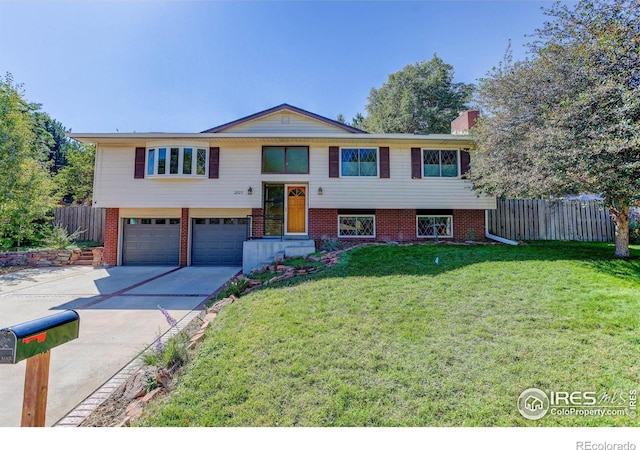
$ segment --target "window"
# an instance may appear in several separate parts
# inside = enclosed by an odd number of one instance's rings
[[[423,152],[423,177],[458,177],[458,150],[433,150],[425,149]]]
[[[341,148],[341,176],[377,176],[378,172],[377,171],[377,149],[373,148]]]
[[[345,216],[339,215],[338,217],[339,227],[338,233],[339,237],[375,237],[375,215],[357,216]]]
[[[262,173],[309,173],[309,147],[263,147],[262,160]]]
[[[453,237],[452,216],[417,216],[417,236],[421,238],[426,238]]]
[[[207,149],[203,148],[183,147],[159,147],[157,148],[148,148],[147,153],[146,172],[147,176],[188,177],[205,176],[207,165]]]

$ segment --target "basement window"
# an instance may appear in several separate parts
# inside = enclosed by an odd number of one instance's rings
[[[452,216],[448,215],[446,216],[417,216],[417,237],[422,238],[449,238],[453,237]]]
[[[356,216],[346,215],[338,215],[338,233],[339,237],[370,238],[375,236],[375,215],[360,215]]]

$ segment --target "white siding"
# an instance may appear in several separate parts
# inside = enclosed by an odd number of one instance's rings
[[[262,208],[262,182],[304,183],[309,185],[309,208],[450,209],[495,209],[495,198],[477,195],[471,188],[470,183],[457,179],[443,179],[433,178],[411,179],[411,164],[410,147],[390,147],[390,178],[364,177],[328,178],[328,145],[317,144],[310,147],[310,173],[301,175],[261,174],[261,156],[262,146],[258,144],[231,145],[213,143],[220,146],[220,179],[166,179],[155,178],[133,179],[134,147],[123,148],[99,146],[96,161],[94,207],[144,208]],[[249,186],[254,190],[252,195],[246,194]],[[318,187],[323,187],[323,195],[318,195]],[[347,141],[344,146],[354,146]],[[342,145],[338,142],[330,145]]]
[[[220,132],[220,134],[229,133],[334,133],[338,132],[349,133],[341,128],[322,121],[313,119],[297,113],[279,112],[267,116],[249,121],[232,127]]]
[[[431,178],[411,179],[411,162],[410,147],[404,148],[390,147],[390,178],[386,179],[375,177],[356,177],[328,178],[328,147],[326,148],[314,148],[311,154],[312,176],[310,182],[310,208],[420,209],[495,209],[495,198],[477,195],[471,188],[471,183],[458,179]],[[318,187],[323,187],[323,195],[317,195]]]
[[[187,179],[173,178],[154,178],[134,179],[133,174],[135,152],[133,147],[124,148],[99,146],[95,182],[94,207],[144,208],[182,207],[189,208],[259,208],[261,204],[260,192],[261,148],[222,148],[220,156],[220,179],[196,178]],[[247,195],[248,186],[253,186],[253,195]]]

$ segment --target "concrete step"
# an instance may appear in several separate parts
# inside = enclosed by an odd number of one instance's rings
[[[310,245],[297,245],[287,246],[285,249],[285,257],[292,257],[305,256],[312,253],[315,253],[315,245]]]

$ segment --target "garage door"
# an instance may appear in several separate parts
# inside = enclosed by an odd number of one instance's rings
[[[140,219],[132,218],[124,220],[123,249],[123,264],[131,265],[135,264],[142,265],[179,265],[180,219],[176,218],[148,218]]]
[[[192,265],[242,265],[243,242],[246,240],[247,224],[247,218],[215,218],[213,219],[193,219],[192,230]]]

